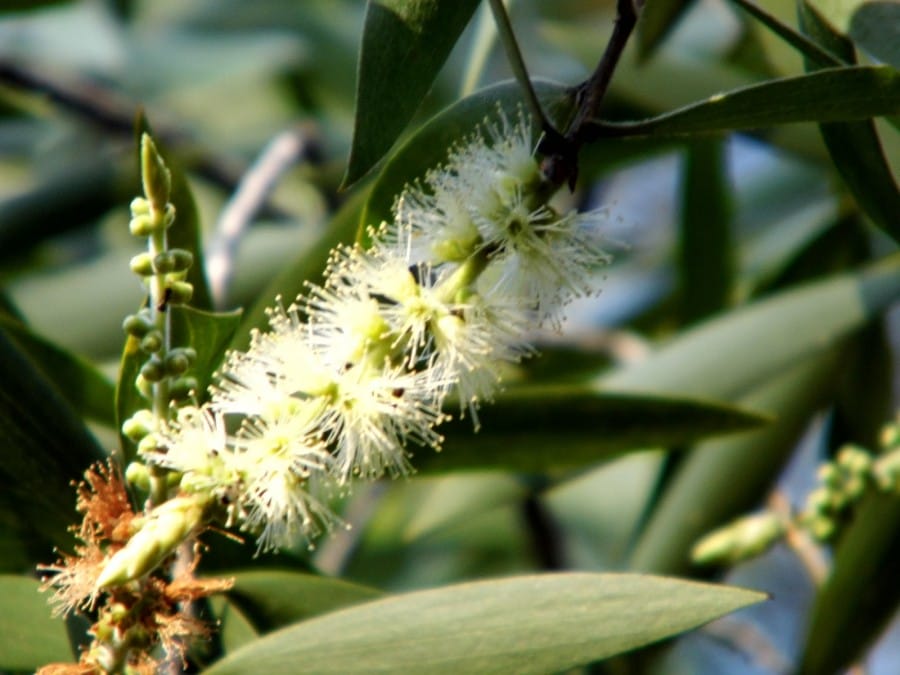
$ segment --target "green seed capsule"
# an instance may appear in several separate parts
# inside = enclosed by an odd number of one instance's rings
[[[155,256],[152,261],[152,266],[154,271],[159,274],[167,274],[175,270],[175,257],[171,251],[163,251]]]
[[[190,302],[193,294],[193,286],[189,282],[181,281],[176,281],[171,283],[168,287],[170,290],[169,302],[172,304],[186,304]]]
[[[158,352],[163,346],[163,337],[161,332],[157,330],[153,330],[143,337],[140,344],[140,347],[142,351],[148,354],[153,354]]]

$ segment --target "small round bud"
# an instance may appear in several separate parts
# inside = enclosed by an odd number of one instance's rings
[[[150,410],[143,409],[138,411],[122,424],[122,431],[128,438],[134,442],[140,441],[143,437],[152,432],[155,427],[155,419]]]
[[[175,270],[175,257],[171,251],[163,251],[155,256],[152,260],[152,267],[155,272],[159,274],[167,274]]]
[[[164,369],[160,361],[154,358],[146,362],[142,367],[139,374],[146,380],[153,383],[161,381],[165,374]]]
[[[143,252],[133,257],[130,261],[130,268],[133,273],[139,276],[148,277],[154,273],[153,260],[149,253]]]
[[[812,520],[809,524],[808,528],[811,535],[817,540],[821,542],[829,541],[836,533],[837,529],[836,525],[832,519],[824,517],[819,517]]]
[[[195,377],[187,376],[176,378],[170,385],[170,396],[175,400],[182,401],[188,399],[199,390],[199,382]]]
[[[840,485],[842,476],[840,471],[832,462],[827,462],[820,466],[817,471],[817,476],[819,481],[826,486],[833,488]]]
[[[125,473],[125,478],[127,482],[136,488],[144,492],[149,492],[150,488],[150,472],[146,465],[140,462],[134,461],[127,466]]]
[[[806,500],[806,508],[810,513],[821,514],[831,513],[833,501],[831,491],[825,488],[817,488],[809,493]]]
[[[137,338],[141,338],[153,329],[153,323],[140,314],[133,314],[126,317],[123,323],[123,330],[129,335]]]
[[[150,204],[144,197],[135,197],[130,204],[130,211],[133,217],[141,215],[149,215],[150,211]]]
[[[173,271],[182,272],[189,270],[193,266],[194,256],[190,251],[184,249],[174,248],[170,252],[174,259],[174,266]]]
[[[129,227],[131,234],[138,237],[149,237],[156,229],[154,221],[150,215],[141,214],[136,216],[130,220]]]
[[[189,282],[181,281],[175,281],[167,285],[171,292],[170,294],[169,301],[172,304],[186,304],[190,302],[193,294],[193,287]]]
[[[137,452],[141,455],[145,455],[157,453],[163,450],[159,437],[154,432],[143,437],[138,444]]]
[[[179,376],[185,373],[191,367],[191,358],[181,350],[174,350],[166,356],[164,367],[167,375],[172,376]]]
[[[144,378],[142,374],[139,374],[135,381],[135,386],[139,393],[147,400],[152,400],[153,396],[152,382]]]
[[[141,340],[140,347],[142,351],[148,354],[153,354],[159,351],[163,345],[163,337],[161,332],[157,330],[153,330],[145,335]]]

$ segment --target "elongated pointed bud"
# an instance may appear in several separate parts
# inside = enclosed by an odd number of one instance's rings
[[[112,556],[97,579],[96,586],[100,588],[119,586],[140,578],[151,572],[176,550],[179,545],[190,537],[203,522],[205,515],[206,499],[202,494],[171,499],[155,508],[138,531],[132,537],[126,545]]]
[[[785,527],[781,518],[774,513],[766,512],[741,518],[701,539],[694,547],[691,554],[692,561],[696,564],[732,564],[762,554],[776,541],[784,535]]]
[[[152,139],[148,134],[144,133],[141,139],[141,164],[143,188],[146,196],[155,211],[165,211],[167,204],[170,200],[171,188],[171,175]]]

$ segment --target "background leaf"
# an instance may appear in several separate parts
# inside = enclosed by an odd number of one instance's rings
[[[433,673],[473,674],[512,672],[523,674],[554,672],[596,660],[668,637],[765,598],[762,594],[741,589],[642,576],[571,573],[471,583],[402,595],[349,608],[279,631],[226,657],[207,671],[212,675],[258,672],[289,673],[300,664],[309,673],[359,673],[419,671]]]
[[[478,0],[458,0],[454,2],[441,2],[437,0],[368,0],[358,70],[355,120],[352,146],[344,183],[345,187],[351,185],[371,169],[393,144],[415,112],[478,4]]]
[[[578,387],[516,387],[505,393],[492,405],[479,432],[472,434],[470,420],[458,420],[441,428],[447,437],[442,453],[420,452],[416,454],[415,466],[419,472],[446,471],[489,468],[533,472],[575,468],[596,463],[626,451],[688,443],[710,435],[746,430],[764,424],[768,420],[749,411],[714,403],[662,397],[629,395]]]
[[[64,622],[51,616],[51,608],[48,602],[49,594],[39,592],[39,584],[36,580],[18,576],[0,575],[0,633],[3,637],[3,648],[0,652],[0,669],[16,671],[25,670],[32,671],[51,662],[71,662],[75,660],[70,646]]]

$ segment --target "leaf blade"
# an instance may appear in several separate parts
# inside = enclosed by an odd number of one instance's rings
[[[419,671],[434,673],[546,673],[603,658],[688,630],[721,615],[760,601],[766,597],[753,591],[674,580],[633,575],[571,573],[469,583],[396,596],[342,610],[281,630],[225,658],[206,672],[216,675],[256,672],[287,672],[301,662],[308,673],[379,673]]]
[[[348,187],[365,175],[391,147],[417,109],[478,4],[478,0],[461,0],[457,2],[441,2],[436,0],[368,0],[358,67],[355,123],[348,167],[343,182],[343,187]]]

